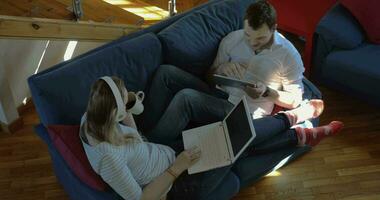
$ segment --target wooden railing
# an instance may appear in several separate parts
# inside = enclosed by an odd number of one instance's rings
[[[67,40],[90,41],[110,41],[133,32],[140,30],[142,26],[131,25],[115,24],[103,23],[75,21],[50,19],[6,16],[0,16],[0,37],[5,38],[39,39],[56,40]]]

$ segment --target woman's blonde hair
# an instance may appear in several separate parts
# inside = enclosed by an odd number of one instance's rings
[[[92,86],[88,103],[87,108],[87,119],[84,125],[85,132],[100,142],[106,141],[111,144],[119,146],[138,139],[137,136],[123,134],[116,119],[117,106],[116,101],[111,89],[105,81],[99,78]],[[124,97],[125,93],[125,86],[123,81],[119,78],[113,76],[112,79],[115,83],[119,90],[122,97]]]

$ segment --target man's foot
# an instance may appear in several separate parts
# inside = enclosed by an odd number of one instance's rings
[[[283,112],[287,117],[289,121],[291,126],[295,125],[304,121],[312,118],[316,118],[322,114],[324,108],[324,104],[323,100],[317,99],[312,99],[307,103],[302,105],[297,108]]]
[[[298,144],[301,146],[307,145],[314,146],[318,144],[322,139],[328,136],[332,136],[337,134],[342,129],[344,125],[342,122],[338,121],[332,121],[329,125],[313,128],[306,128],[296,127],[295,129],[298,140]]]

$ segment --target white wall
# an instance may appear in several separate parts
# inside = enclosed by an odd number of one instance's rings
[[[4,110],[2,105],[0,103],[0,122],[5,123],[6,123],[6,119],[5,114],[3,110]]]
[[[2,81],[1,79],[0,92],[0,102],[1,122],[5,124],[8,124],[12,122],[18,118],[18,115],[16,106],[13,98],[11,93],[12,93],[9,85],[7,79],[3,77]]]
[[[3,60],[6,70],[6,74],[12,93],[14,100],[16,105],[20,105],[25,97],[29,96],[29,90],[27,84],[27,77],[33,74],[37,67],[40,61],[43,52],[48,41],[30,40],[7,40],[4,42],[5,52],[5,59]]]
[[[2,86],[4,81],[3,79],[5,72],[4,67],[0,62],[0,86]],[[0,122],[6,123],[6,119],[3,107],[1,103],[0,104]],[[0,48],[0,55],[0,59],[4,58],[4,49],[2,48]],[[0,41],[0,47],[2,46],[2,41]],[[3,97],[0,93],[0,98]],[[1,89],[0,92],[1,94]]]
[[[104,44],[106,43],[92,42],[80,42],[78,43],[73,55],[73,58],[77,56],[87,52],[88,51]]]
[[[14,120],[18,118],[18,116],[14,103],[13,97],[10,90],[8,80],[6,74],[7,72],[4,63],[0,62],[0,120],[3,124],[7,124]],[[4,48],[0,48],[0,59],[2,62],[5,58],[5,50]],[[4,41],[0,41],[0,45],[2,45]]]
[[[0,121],[7,124],[18,118],[17,110],[16,108],[21,105],[24,99],[31,96],[27,82],[28,77],[35,73],[35,72],[38,67],[38,72],[42,71],[62,61],[69,41],[16,40],[6,39],[0,39]],[[79,42],[74,52],[73,57],[77,56],[105,43],[85,42]]]

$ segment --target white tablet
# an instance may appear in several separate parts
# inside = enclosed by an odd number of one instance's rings
[[[243,88],[247,86],[256,87],[258,86],[254,83],[237,79],[235,78],[224,76],[225,75],[214,74],[213,77],[214,82],[218,85],[221,85],[235,87],[243,87]]]

